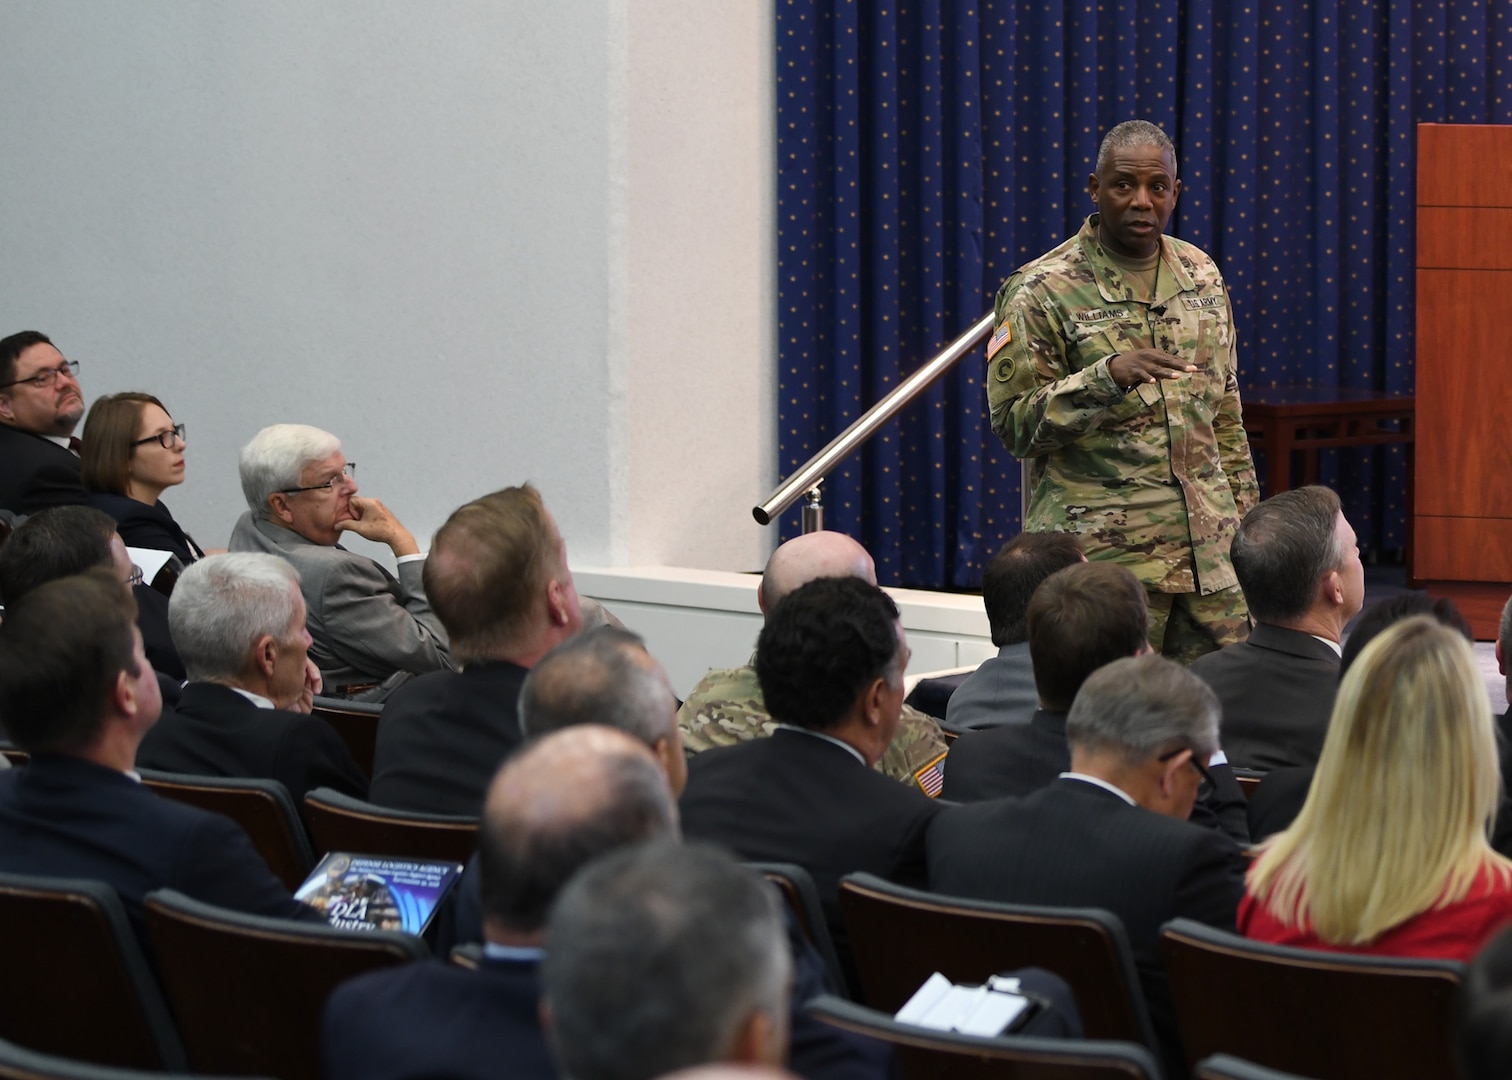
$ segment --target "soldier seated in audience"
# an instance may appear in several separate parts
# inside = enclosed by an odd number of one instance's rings
[[[601,859],[568,884],[551,915],[546,932],[547,955],[542,967],[543,1013],[561,1071],[575,1080],[650,1080],[683,1067],[724,1060],[775,1066],[786,1058],[790,965],[775,891],[756,874],[713,848],[658,842],[632,847]]]
[[[779,726],[765,704],[753,661],[738,669],[714,669],[696,686],[679,711],[683,745],[690,754],[770,735]],[[873,559],[859,543],[841,533],[823,531],[799,536],[779,546],[768,561],[758,589],[758,604],[768,617],[780,601],[798,587],[818,578],[848,576],[876,585]],[[948,747],[937,721],[905,704],[897,733],[874,767],[885,774],[917,788],[932,797],[940,794],[943,767]]]
[[[310,641],[297,571],[285,559],[253,552],[209,556],[190,565],[178,580],[169,607],[170,626],[190,676],[174,712],[163,717],[144,737],[136,759],[141,767],[214,776],[264,778],[281,781],[298,805],[308,790],[324,786],[362,799],[367,794],[367,780],[333,727],[308,713],[321,685],[319,672],[308,656]]]
[[[813,876],[840,959],[853,986],[855,977],[838,901],[840,877],[854,871],[867,871],[905,885],[923,886],[925,879],[923,837],[938,805],[916,789],[892,782],[872,768],[895,737],[904,695],[903,678],[909,651],[894,603],[883,591],[856,577],[820,577],[788,594],[769,614],[757,644],[756,669],[764,699],[778,725],[772,736],[706,751],[693,757],[681,806],[687,836],[725,845],[747,861],[796,863]]]
[[[1187,822],[1209,760],[1218,747],[1219,709],[1212,691],[1188,671],[1156,654],[1118,659],[1089,675],[1076,697],[1065,726],[1071,750],[1070,771],[1030,796],[953,807],[937,817],[928,834],[929,888],[951,896],[1027,904],[1103,908],[1118,916],[1127,932],[1153,1023],[1172,1076],[1184,1074],[1185,1065],[1158,945],[1159,927],[1167,920],[1185,916],[1232,932],[1244,882],[1245,858],[1228,836]]]
[[[1056,571],[1084,560],[1075,534],[1056,532],[1025,532],[1007,542],[988,564],[983,575],[983,601],[997,655],[986,660],[951,693],[946,710],[946,726],[957,731],[1029,722],[1038,704],[1027,623],[1028,605],[1039,584]],[[960,798],[949,793],[950,783],[947,778],[945,798]]]
[[[146,654],[155,671],[160,673],[160,689],[166,703],[176,702],[185,670],[170,634],[167,597],[142,581],[140,571],[134,564],[116,529],[116,522],[102,511],[80,505],[66,505],[38,512],[18,526],[0,554],[0,600],[9,605],[18,602],[26,593],[44,583],[97,566],[113,567],[120,580],[130,583],[137,603],[137,624],[143,636]]]
[[[170,887],[201,901],[248,913],[323,921],[317,913],[294,900],[257,853],[245,833],[227,818],[157,796],[133,777],[137,746],[160,714],[158,682],[145,657],[131,595],[112,570],[94,569],[39,586],[8,608],[0,625],[0,715],[9,738],[32,755],[27,767],[0,773],[0,870],[15,873],[95,879],[116,888],[137,933],[148,948],[141,901],[149,891]]]
[[[944,797],[961,803],[1029,794],[1051,784],[1071,767],[1071,750],[1066,737],[1067,716],[1084,682],[1092,673],[1115,660],[1148,652],[1146,591],[1130,571],[1114,563],[1080,561],[1051,574],[1035,589],[1026,617],[1037,691],[1041,705],[1026,725],[1009,725],[963,735],[953,746],[946,773]],[[1220,750],[1215,750],[1208,768],[1209,783],[1204,785],[1192,814],[1193,823],[1220,828],[1239,844],[1249,843],[1246,800]]]
[[[249,508],[236,522],[229,543],[230,551],[274,554],[289,560],[299,572],[313,643],[310,653],[321,670],[326,694],[378,702],[415,674],[452,668],[446,636],[420,584],[426,558],[408,529],[377,499],[358,497],[353,464],[346,460],[336,435],[307,425],[279,424],[264,428],[240,451],[240,482]],[[388,546],[397,560],[397,578],[370,558],[344,549],[338,542],[345,531]]]
[[[550,649],[582,630],[583,616],[560,532],[537,491],[528,484],[492,493],[458,508],[436,533],[424,573],[425,591],[448,634],[460,672],[436,672],[416,679],[391,696],[379,722],[370,799],[379,805],[413,811],[477,816],[490,781],[501,763],[522,744],[516,701],[528,672]]]
[[[1337,494],[1319,485],[1285,491],[1264,501],[1244,517],[1231,544],[1231,558],[1254,624],[1247,640],[1199,658],[1191,669],[1216,691],[1223,710],[1224,748],[1232,765],[1261,770],[1315,763],[1322,747],[1335,694],[1344,628],[1361,609],[1364,595],[1363,571],[1354,531],[1343,515]]]

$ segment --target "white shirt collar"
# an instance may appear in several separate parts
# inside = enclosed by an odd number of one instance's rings
[[[484,942],[483,951],[486,958],[498,960],[540,962],[544,957],[544,951],[542,947],[510,946],[492,942]]]
[[[65,449],[73,450],[70,444],[71,436],[60,436],[42,435],[41,437],[56,444]]]
[[[1317,635],[1309,635],[1331,648],[1341,659],[1342,657],[1342,648],[1341,644],[1328,638]]]
[[[864,767],[867,763],[864,756],[854,747],[840,739],[830,735],[793,725],[780,723],[776,727],[783,729],[797,732],[827,741],[843,748],[858,760]]]
[[[259,708],[271,710],[277,708],[272,700],[239,687],[227,687],[250,701]]]
[[[1068,771],[1060,774],[1058,778],[1075,780],[1087,783],[1104,789],[1116,795],[1132,806],[1137,805],[1134,799],[1126,792],[1114,785],[1100,778],[1086,774]]]

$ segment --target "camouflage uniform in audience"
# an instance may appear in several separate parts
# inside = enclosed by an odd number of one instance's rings
[[[778,727],[765,708],[762,693],[753,663],[740,668],[711,670],[684,702],[678,715],[684,749],[690,754],[770,735]],[[883,774],[917,787],[931,797],[937,797],[943,784],[943,770],[948,747],[937,721],[905,704],[897,734],[875,767]]]
[[[1121,265],[1099,243],[1095,213],[1076,236],[1015,272],[996,295],[996,331],[990,340],[986,387],[993,430],[1015,456],[1031,461],[1032,498],[1024,529],[1076,532],[1087,558],[1113,560],[1131,569],[1150,591],[1152,641],[1162,640],[1173,594],[1193,593],[1193,607],[1221,644],[1243,639],[1248,616],[1227,551],[1241,515],[1258,502],[1258,486],[1242,421],[1237,376],[1237,354],[1230,302],[1218,268],[1203,251],[1172,236],[1163,236],[1154,292],[1144,301]],[[1108,372],[1113,355],[1155,348],[1197,367],[1192,373],[1122,389]],[[1167,642],[1164,652],[1188,663],[1212,644],[1187,656]]]

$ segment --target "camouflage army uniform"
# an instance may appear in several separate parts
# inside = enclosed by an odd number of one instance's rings
[[[1241,639],[1247,632],[1247,616],[1227,551],[1240,517],[1258,502],[1257,481],[1241,417],[1231,305],[1217,267],[1201,249],[1164,235],[1154,297],[1145,303],[1096,238],[1097,214],[1092,214],[1076,236],[1015,272],[998,291],[986,382],[992,428],[1014,455],[1031,461],[1032,499],[1024,528],[1076,532],[1088,558],[1116,560],[1134,572],[1151,593],[1152,640],[1160,644],[1173,601],[1188,593],[1183,605],[1219,645]],[[1108,371],[1111,356],[1144,348],[1159,349],[1194,365],[1197,371],[1123,390]]]
[[[690,753],[771,735],[778,725],[765,710],[762,693],[753,663],[737,669],[712,669],[686,699],[678,714],[684,749]],[[916,787],[932,797],[938,796],[943,780],[944,761],[948,747],[938,724],[931,717],[905,705],[897,734],[875,767],[886,775]]]

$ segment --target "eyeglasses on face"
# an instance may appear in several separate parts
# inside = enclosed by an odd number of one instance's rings
[[[155,441],[165,449],[172,449],[176,440],[183,441],[185,436],[185,426],[182,422],[174,425],[169,429],[141,439],[136,440],[130,444],[133,448]]]
[[[143,584],[145,580],[144,572],[140,566],[133,564],[131,571],[125,581],[128,586],[137,586]]]
[[[65,361],[56,367],[43,369],[31,376],[4,384],[0,384],[0,390],[21,385],[30,385],[43,390],[52,388],[56,383],[57,379],[64,376],[75,379],[79,366],[79,361]]]
[[[1199,797],[1205,795],[1213,789],[1213,781],[1208,768],[1201,763],[1195,750],[1191,750],[1191,755],[1189,762],[1200,776],[1199,791]],[[1161,756],[1157,759],[1163,763],[1169,761],[1190,748],[1183,747],[1169,752]]]
[[[302,492],[332,490],[338,482],[353,478],[357,463],[348,461],[343,467],[341,471],[324,482],[320,484],[283,489],[279,489],[279,493],[290,494]]]

